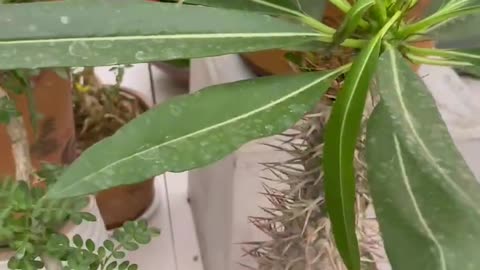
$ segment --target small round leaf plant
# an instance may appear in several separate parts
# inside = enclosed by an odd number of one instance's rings
[[[479,34],[474,28],[480,21],[480,0],[453,0],[433,1],[424,17],[412,17],[408,14],[419,4],[420,0],[344,0],[316,1],[316,6],[305,0],[186,0],[181,3],[157,3],[138,1],[72,1],[4,6],[0,11],[0,69],[111,65],[166,60],[195,58],[273,49],[320,52],[327,57],[343,47],[355,52],[351,62],[336,69],[285,76],[274,76],[209,87],[193,95],[175,98],[151,110],[124,127],[113,136],[92,147],[60,175],[57,182],[48,191],[46,198],[59,199],[85,195],[116,186],[135,183],[165,172],[180,172],[208,165],[224,157],[251,140],[277,134],[291,127],[321,99],[333,81],[339,78],[343,81],[326,127],[323,163],[318,165],[324,170],[326,204],[338,250],[348,270],[359,270],[361,265],[355,228],[355,182],[354,153],[367,97],[372,96],[377,101],[367,123],[366,159],[368,168],[368,180],[390,263],[395,270],[426,269],[479,269],[480,257],[475,253],[480,237],[480,188],[472,173],[455,147],[433,99],[423,82],[412,69],[412,64],[423,64],[468,67],[479,65],[480,55]],[[343,23],[336,29],[311,16],[312,5],[317,10],[328,2],[344,13]],[[418,45],[429,40],[436,48],[425,48]]]
[[[11,142],[16,172],[15,178],[4,177],[0,178],[0,251],[3,259],[8,259],[7,266],[3,260],[1,265],[13,270],[20,269],[44,269],[48,270],[69,269],[103,270],[108,269],[137,269],[136,265],[125,259],[125,252],[138,249],[140,245],[148,244],[153,236],[158,234],[158,230],[148,227],[145,221],[128,222],[121,228],[115,231],[112,240],[105,241],[102,246],[97,246],[92,239],[82,239],[82,235],[75,235],[70,240],[66,235],[63,228],[70,228],[83,222],[95,222],[96,218],[93,214],[84,211],[93,198],[86,196],[74,197],[62,199],[50,199],[45,196],[47,191],[55,182],[64,169],[50,164],[43,164],[41,169],[35,170],[31,164],[27,134],[24,124],[24,119],[14,103],[9,97],[11,93],[30,95],[33,90],[28,71],[16,70],[1,72],[2,80],[0,87],[0,124],[4,125]],[[30,115],[37,115],[33,105],[30,109]],[[29,121],[33,128],[36,118],[32,117]]]

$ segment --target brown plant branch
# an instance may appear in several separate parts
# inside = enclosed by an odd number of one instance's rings
[[[33,169],[30,155],[28,138],[24,123],[22,116],[13,117],[6,126],[7,133],[10,139],[13,157],[15,162],[16,180],[30,182]],[[0,86],[0,98],[9,97],[5,89]]]
[[[6,127],[6,129],[11,142],[12,152],[15,163],[16,177],[16,181],[25,181],[30,184],[32,172],[33,174],[33,168],[30,155],[28,138],[24,123],[22,116],[12,117]],[[63,269],[61,262],[46,255],[42,255],[41,258],[44,264],[45,269],[50,270],[59,270]],[[0,86],[0,98],[9,97],[5,89]]]

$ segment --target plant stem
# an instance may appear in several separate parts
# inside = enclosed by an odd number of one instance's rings
[[[406,57],[416,64],[439,65],[437,66],[473,66],[471,63],[463,61],[446,60],[442,59],[437,59],[420,56],[410,53],[406,53]]]
[[[292,15],[299,18],[301,21],[315,29],[323,33],[329,34],[333,34],[336,30],[332,28],[311,17],[304,14],[300,12],[281,6],[262,0],[249,0],[251,1],[261,5],[267,6],[284,12]]]
[[[349,48],[356,48],[354,49],[362,48],[368,42],[367,40],[357,39],[346,39],[342,44],[341,42],[341,46]],[[324,36],[319,36],[319,41],[329,43],[333,42],[333,35],[328,35]]]
[[[401,29],[399,33],[402,38],[405,38],[415,34],[416,35],[423,34],[436,28],[443,24],[444,24],[454,19],[474,13],[479,11],[480,7],[475,7],[471,8],[468,8],[456,10],[448,11],[443,10],[432,15],[416,23],[408,25]]]
[[[18,116],[12,118],[6,126],[7,133],[10,139],[13,157],[15,162],[16,176],[16,181],[26,181],[28,184],[33,171],[31,162],[29,146],[28,138],[24,123],[22,116]],[[4,97],[8,97],[7,91],[0,86],[0,98]]]
[[[447,58],[461,58],[470,60],[475,61],[480,61],[480,55],[473,54],[447,50],[435,49],[422,48],[414,46],[408,45],[403,46],[411,53],[420,56],[435,56]]]
[[[347,13],[351,8],[351,7],[350,3],[344,0],[330,0],[331,5],[332,4],[342,11],[342,12]]]
[[[388,18],[387,13],[387,8],[385,4],[384,0],[376,0],[375,3],[374,7],[375,13],[382,24],[386,22],[387,22]]]
[[[42,261],[44,264],[44,268],[47,270],[62,270],[63,268],[63,266],[61,262],[48,256],[48,255],[45,254],[41,256]]]
[[[105,270],[106,267],[112,258],[114,253],[118,251],[123,248],[123,246],[120,242],[103,261],[100,266],[101,267],[100,270]]]

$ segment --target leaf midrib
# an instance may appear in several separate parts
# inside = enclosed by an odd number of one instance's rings
[[[409,179],[402,154],[400,144],[398,138],[396,134],[394,134],[393,137],[394,138],[395,150],[399,164],[402,179],[408,194],[410,198],[415,212],[420,222],[424,228],[428,236],[432,241],[438,250],[439,254],[439,258],[441,267],[441,270],[447,270],[447,266],[445,257],[445,253],[442,246],[425,219],[419,205],[417,201],[410,183]]]
[[[432,154],[428,149],[424,142],[419,135],[414,127],[411,115],[407,107],[403,98],[400,84],[398,63],[397,63],[394,49],[390,48],[387,52],[390,54],[391,62],[391,66],[394,79],[394,89],[402,110],[403,110],[402,116],[403,116],[411,133],[420,146],[420,149],[423,150],[424,156],[429,160],[431,165],[436,169],[452,188],[459,192],[462,198],[478,213],[480,213],[480,210],[477,209],[477,204],[471,199],[469,195],[462,190],[456,183],[445,171],[445,170],[438,166],[436,161]]]
[[[460,8],[464,5],[469,3],[471,1],[469,0],[462,0],[458,1],[452,1],[447,4],[448,7],[451,8]],[[451,6],[450,4],[451,2]]]
[[[340,138],[344,138],[344,133],[348,115],[346,112],[342,117],[340,133]],[[339,165],[344,163],[342,161],[343,159],[343,140],[340,140],[339,145]],[[340,165],[339,168],[339,173],[340,179],[339,184],[341,191],[343,194],[344,187],[342,179],[343,179],[343,171]],[[351,104],[354,99],[354,91],[347,101],[346,108],[350,108]],[[362,76],[357,76],[356,80],[354,84],[354,88],[356,88],[360,82]],[[371,56],[376,46],[372,46],[370,52],[369,50],[367,60]],[[363,65],[361,68],[362,71],[365,70],[368,61],[364,61]],[[345,207],[342,207],[342,213],[344,217],[347,216],[345,212]],[[342,204],[346,205],[344,196],[341,196]],[[345,228],[349,228],[346,223],[346,218],[343,218]],[[379,36],[377,35],[375,39],[375,43],[379,42]],[[352,246],[350,242],[348,246]],[[348,236],[347,239],[351,239]]]
[[[248,117],[255,114],[268,109],[283,102],[296,95],[297,95],[315,85],[330,77],[331,77],[340,72],[339,70],[335,70],[335,71],[328,73],[316,80],[311,83],[306,85],[290,94],[283,97],[275,101],[270,103],[250,112],[230,119],[222,122],[194,132],[163,143],[149,148],[113,162],[97,171],[86,176],[80,179],[74,184],[72,186],[78,185],[81,181],[86,181],[99,173],[111,168],[124,161],[134,157],[139,156],[152,150],[166,146],[189,138],[221,127],[240,120]]]
[[[197,34],[182,34],[160,35],[149,35],[127,36],[118,36],[96,37],[83,37],[61,38],[58,39],[54,38],[49,38],[17,40],[0,40],[0,45],[7,44],[31,44],[57,42],[98,41],[111,41],[134,40],[168,39],[197,39],[220,38],[252,38],[275,37],[294,37],[298,36],[311,37],[328,37],[328,36],[320,33],[308,32],[285,32],[281,33],[275,32],[270,33],[219,33]]]

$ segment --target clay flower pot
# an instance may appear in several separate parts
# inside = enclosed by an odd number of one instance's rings
[[[122,226],[127,221],[135,220],[142,217],[147,218],[146,216],[153,211],[155,205],[153,204],[155,196],[154,181],[152,178],[142,183],[117,187],[100,192],[95,196],[102,216],[108,230],[114,229]],[[122,125],[118,124],[114,126],[105,126],[104,130],[101,129],[94,133],[90,134],[82,134],[81,129],[84,127],[78,123],[82,123],[76,109],[75,112],[75,118],[77,122],[77,133],[79,150],[82,151],[99,141],[111,135],[119,129]],[[119,94],[121,97],[130,100],[135,100],[139,110],[142,113],[148,110],[151,107],[139,95],[132,91],[121,87]],[[111,119],[105,120],[101,121],[115,121]]]
[[[37,169],[43,161],[53,164],[62,165],[69,164],[75,157],[75,132],[73,118],[71,85],[70,81],[62,78],[52,71],[44,70],[36,77],[32,78],[34,85],[34,89],[33,93],[36,110],[41,116],[38,126],[38,133],[34,134],[30,119],[27,98],[23,95],[11,95],[24,119],[29,139],[31,156],[33,164]],[[6,126],[0,125],[0,176],[11,176],[15,175],[15,167],[11,149],[11,143],[4,127]]]

